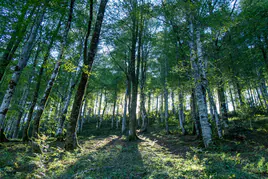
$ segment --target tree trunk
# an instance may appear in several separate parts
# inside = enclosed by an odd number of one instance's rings
[[[159,95],[157,95],[156,100],[156,117],[159,118],[159,113],[158,115],[159,111]]]
[[[75,0],[71,0],[67,23],[63,34],[60,50],[58,60],[58,62],[56,62],[55,66],[49,81],[48,82],[43,96],[37,108],[36,114],[34,119],[33,132],[33,136],[34,138],[38,138],[40,120],[46,105],[48,99],[52,88],[59,72],[61,64],[61,60],[63,56],[65,48],[66,47],[68,34],[70,29],[73,15],[74,4]]]
[[[126,124],[127,126],[126,120],[127,114],[127,110],[128,102],[127,104],[128,94],[128,85],[127,83],[126,87],[127,85],[124,99],[124,108],[122,122],[122,129],[121,130],[122,134],[125,134],[126,130]]]
[[[166,134],[167,134],[171,133],[169,131],[168,119],[169,117],[168,110],[168,96],[167,81],[168,72],[167,65],[168,67],[167,62],[167,58],[165,58],[164,76],[164,93],[165,109],[165,126]]]
[[[193,24],[194,23],[190,22],[190,42],[189,44],[191,52],[190,53],[190,58],[192,66],[195,83],[196,88],[195,90],[198,107],[200,121],[202,132],[203,140],[205,147],[208,147],[212,142],[212,135],[211,126],[208,120],[208,116],[206,99],[204,90],[205,90],[202,84],[202,80],[201,76],[200,71],[203,71],[202,58],[200,60],[200,57],[202,57],[202,49],[200,38],[197,42],[197,53],[199,64],[199,68],[195,61],[196,56],[195,58],[194,41],[194,31]],[[200,30],[198,27],[196,31],[197,37],[200,37]]]
[[[34,58],[33,65],[33,69],[32,67],[31,74],[33,75],[30,75],[28,80],[28,84],[25,88],[24,93],[23,91],[23,96],[19,103],[19,105],[21,108],[19,111],[19,113],[16,123],[15,127],[16,126],[13,134],[13,138],[17,138],[18,137],[18,133],[20,125],[21,119],[23,115],[25,109],[23,108],[25,108],[26,100],[27,100],[30,89],[30,87],[33,81],[34,77],[35,69],[37,64],[37,60],[40,52],[40,45],[39,43],[36,54]]]
[[[7,112],[8,112],[10,103],[16,88],[18,82],[20,78],[22,72],[25,66],[26,66],[30,56],[30,54],[34,45],[34,42],[37,36],[39,28],[44,16],[46,8],[46,3],[45,6],[42,10],[38,16],[38,17],[33,28],[30,36],[28,40],[24,46],[22,52],[21,57],[18,62],[18,63],[15,67],[15,68],[14,72],[10,81],[1,105],[0,110],[0,130],[3,131],[2,129],[4,128],[4,122]]]
[[[164,121],[164,103],[163,105],[164,101],[164,93],[162,92],[161,96],[161,100],[160,113],[160,122],[163,123]]]
[[[140,108],[142,120],[142,123],[141,132],[143,132],[147,131],[148,125],[148,118],[145,106],[146,97],[145,94],[146,79],[147,63],[147,62],[145,58],[143,56],[141,63],[141,73],[140,90],[140,97],[141,95],[140,104]],[[150,105],[150,98],[149,96],[148,109]],[[149,95],[150,97],[150,92]],[[149,113],[149,108],[148,111]]]
[[[236,113],[236,109],[235,102],[233,96],[232,89],[231,91],[231,87],[229,84],[229,92],[232,104],[233,108],[235,114]]]
[[[26,33],[27,28],[32,17],[36,9],[36,5],[31,11],[30,14],[26,20],[25,17],[25,16],[29,7],[30,2],[27,2],[25,6],[23,8],[21,14],[18,19],[18,21],[15,27],[15,29],[11,36],[11,38],[9,41],[0,61],[0,82],[1,82],[7,66],[8,66],[12,59],[19,45],[23,39]]]
[[[222,81],[220,81],[220,83],[218,87],[218,98],[220,109],[221,118],[223,123],[224,123],[224,127],[227,128],[228,126],[228,113],[226,100],[224,92],[224,85]]]
[[[112,116],[111,127],[113,130],[114,127],[115,113],[117,101],[117,90],[116,88],[114,98],[113,109]]]
[[[116,129],[120,128],[119,127],[120,119],[119,114],[119,110],[120,102],[118,102],[118,104],[116,108],[116,117],[115,115],[116,121]]]
[[[107,94],[105,90],[104,99],[104,103],[105,101],[104,106],[101,117],[100,118],[99,124],[98,128],[100,129],[101,128],[104,117],[105,112],[107,107]]]
[[[79,120],[78,119],[79,123],[78,122],[79,126],[78,124],[78,130],[76,130],[80,133],[81,133],[83,129],[83,125],[85,120],[85,112],[87,107],[87,103],[88,102],[84,101],[84,105],[82,105],[83,107],[84,108],[80,107],[82,108],[81,111],[82,109],[81,114]],[[86,100],[86,98],[83,99]]]
[[[216,105],[214,101],[213,95],[210,90],[209,87],[207,90],[210,103],[211,106],[213,110],[215,118],[216,125],[217,129],[218,136],[221,140],[222,136],[222,130],[221,123],[219,117],[219,116]]]
[[[97,128],[101,127],[100,126],[101,120],[101,111],[102,101],[102,97],[103,95],[101,91],[99,103],[98,107],[99,107],[98,111],[98,115]]]
[[[191,116],[194,123],[194,131],[193,133],[197,135],[197,139],[198,138],[201,136],[200,123],[197,110],[196,104],[195,89],[192,89],[191,100]]]
[[[151,110],[151,91],[149,91],[148,94],[148,114],[150,114]]]
[[[67,96],[65,100],[64,106],[61,113],[60,114],[58,126],[56,134],[57,140],[62,141],[63,141],[63,131],[64,123],[66,119],[66,116],[68,111],[68,107],[70,103],[71,99],[72,93],[75,87],[75,82],[73,82],[73,78],[71,78],[71,79],[69,90]]]
[[[136,134],[136,123],[137,119],[136,112],[137,103],[138,85],[138,76],[139,68],[138,70],[139,65],[138,60],[136,65],[136,46],[138,37],[137,33],[138,35],[137,11],[136,13],[137,7],[137,0],[134,0],[132,6],[133,4],[133,11],[132,9],[133,14],[132,19],[132,28],[133,26],[132,33],[131,52],[130,62],[129,69],[130,86],[131,92],[130,90],[131,97],[130,106],[130,110],[129,115],[130,113],[129,130],[129,134],[128,139],[131,140],[135,140],[138,138]]]
[[[183,135],[186,135],[187,133],[187,132],[184,127],[184,123],[185,119],[184,115],[183,102],[183,94],[181,90],[179,93],[179,117],[180,125],[182,132]],[[175,109],[175,106],[174,107]]]
[[[28,141],[29,139],[28,131],[30,126],[30,123],[32,118],[33,112],[37,102],[40,89],[41,85],[42,78],[47,61],[50,55],[50,52],[56,36],[57,35],[61,25],[61,19],[64,17],[62,16],[52,37],[49,43],[46,54],[45,53],[44,59],[43,61],[37,77],[37,81],[33,95],[32,102],[29,111],[27,120],[24,126],[23,135],[23,141]]]
[[[257,95],[258,99],[260,104],[263,109],[266,109],[266,107],[263,103],[263,100],[262,100],[260,92],[258,87],[256,87],[256,90],[255,88]]]
[[[240,107],[243,107],[244,106],[244,102],[242,97],[242,93],[240,85],[237,81],[236,83],[238,98],[240,103]]]
[[[81,110],[82,103],[86,90],[89,77],[89,75],[84,72],[83,71],[81,78],[75,97],[72,109],[70,118],[70,122],[67,128],[67,134],[65,144],[65,149],[68,150],[73,150],[77,148],[78,146],[76,131],[77,126],[77,122],[79,118],[80,108]],[[88,72],[91,72],[93,62],[96,54],[99,41],[100,33],[104,16],[105,11],[108,0],[101,0],[101,1],[96,21],[95,28],[93,34],[89,51],[87,56],[87,39],[90,33],[92,17],[92,15],[90,15],[91,17],[89,22],[88,31],[85,42],[84,51],[84,65],[88,65]],[[92,14],[93,11],[93,1],[91,1],[91,6],[90,10]]]
[[[173,88],[171,92],[172,106],[172,112],[174,116],[176,114],[175,105],[175,101],[174,92]]]

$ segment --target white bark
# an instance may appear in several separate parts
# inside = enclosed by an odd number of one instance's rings
[[[38,30],[43,19],[45,12],[46,8],[43,8],[39,15],[38,16],[34,26],[33,27],[30,35],[28,39],[22,50],[22,53],[17,65],[15,66],[15,70],[10,81],[7,89],[1,104],[0,111],[0,129],[3,129],[4,121],[9,108],[9,106],[16,88],[17,84],[18,83],[22,72],[25,67],[26,66],[30,56],[32,50],[34,45],[34,43],[38,33]]]
[[[193,75],[195,80],[195,89],[197,104],[198,104],[199,114],[201,127],[203,140],[205,147],[207,147],[211,144],[212,140],[212,135],[211,126],[208,120],[208,116],[206,100],[205,95],[204,88],[202,84],[202,80],[201,76],[200,71],[203,72],[204,67],[200,58],[198,58],[199,66],[197,64],[195,59],[194,40],[194,33],[193,22],[190,22],[190,27],[189,25],[190,31],[190,36],[191,38],[189,44],[191,52],[190,53],[190,58],[193,71]],[[200,46],[201,48],[200,44],[197,44],[198,48],[197,53],[198,57],[201,57],[200,53],[201,51]],[[198,31],[197,29],[197,34],[200,33],[199,29]],[[197,42],[200,43],[202,42]]]

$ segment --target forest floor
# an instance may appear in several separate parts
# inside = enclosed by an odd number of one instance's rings
[[[248,121],[244,121],[234,118],[230,122],[230,128],[228,133],[223,140],[219,140],[215,139],[214,145],[207,149],[202,148],[202,140],[196,140],[194,135],[181,136],[176,126],[170,135],[165,135],[163,128],[152,126],[148,132],[144,134],[138,134],[141,140],[134,142],[129,142],[123,137],[119,135],[120,131],[116,131],[106,128],[99,130],[93,129],[89,123],[84,126],[84,131],[80,134],[79,141],[81,149],[73,152],[66,152],[64,151],[62,142],[56,142],[50,138],[43,137],[44,142],[43,144],[44,150],[43,154],[34,154],[31,150],[31,146],[20,142],[12,142],[0,144],[0,178],[65,178],[89,178],[154,178],[158,179],[167,178],[248,178],[268,178],[268,117],[257,117],[252,122],[252,128],[249,128]]]

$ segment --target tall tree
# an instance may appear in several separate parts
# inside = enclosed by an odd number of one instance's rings
[[[73,104],[73,105],[70,118],[70,122],[68,125],[66,138],[65,145],[65,149],[68,150],[73,150],[78,147],[77,136],[76,131],[78,119],[80,115],[82,104],[82,103],[87,86],[88,83],[89,75],[87,72],[91,73],[92,66],[97,50],[101,30],[105,11],[108,0],[101,0],[97,17],[90,46],[88,53],[87,52],[87,43],[89,35],[90,35],[92,18],[92,13],[91,13],[88,26],[88,30],[85,41],[84,50],[84,65],[88,66],[87,71],[83,71],[81,77],[75,97]],[[93,0],[89,3],[93,4]],[[92,7],[91,10],[89,11],[92,11]]]
[[[38,138],[40,120],[47,102],[50,93],[59,71],[62,61],[61,61],[67,44],[67,40],[69,31],[70,30],[73,17],[73,13],[75,2],[75,0],[71,0],[70,3],[70,7],[69,11],[68,18],[63,35],[58,60],[55,65],[51,76],[49,81],[48,82],[42,98],[39,105],[38,105],[36,113],[34,120],[33,135],[34,138]]]
[[[26,66],[33,48],[35,40],[38,34],[38,30],[43,20],[43,18],[45,14],[48,1],[44,4],[44,7],[40,7],[39,10],[39,14],[38,14],[34,25],[33,26],[31,33],[28,40],[24,46],[23,49],[22,53],[17,65],[14,67],[14,71],[11,79],[9,83],[8,88],[3,99],[0,109],[0,134],[3,138],[4,136],[3,132],[4,126],[4,121],[9,108],[10,103],[14,93],[22,72],[25,67]]]

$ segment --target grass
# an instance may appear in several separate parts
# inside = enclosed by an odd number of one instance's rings
[[[86,124],[83,132],[79,138],[81,149],[73,152],[65,152],[63,148],[63,143],[50,139],[46,139],[45,144],[45,150],[43,154],[33,154],[29,145],[21,143],[15,142],[0,144],[0,178],[59,178],[74,178],[76,179],[83,178],[155,178],[159,179],[166,178],[244,178],[268,178],[268,159],[267,118],[261,116],[252,121],[253,128],[248,128],[247,123],[235,118],[230,121],[230,128],[228,133],[223,140],[214,139],[214,145],[205,150],[202,146],[202,141],[196,140],[194,136],[189,135],[185,136],[181,136],[175,126],[172,128],[172,135],[165,135],[164,129],[153,125],[147,134],[139,134],[140,140],[133,142],[128,142],[124,137],[120,136],[120,132],[106,128],[97,131],[90,123]]]

